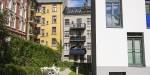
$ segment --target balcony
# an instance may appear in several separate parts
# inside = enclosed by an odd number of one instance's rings
[[[29,21],[30,24],[36,24],[36,22],[34,18],[31,18]]]
[[[84,23],[75,23],[70,25],[70,29],[80,29],[78,30],[82,29],[85,29],[86,28],[86,24]]]
[[[84,48],[74,48],[70,49],[70,50],[69,54],[72,55],[85,55],[86,53],[86,49]]]
[[[147,24],[147,28],[150,28],[150,14],[147,14],[146,17]]]
[[[86,41],[86,37],[84,36],[70,36],[70,42],[85,42]]]

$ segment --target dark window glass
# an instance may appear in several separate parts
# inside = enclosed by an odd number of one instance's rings
[[[56,47],[57,41],[56,43],[56,38],[52,38],[52,46],[55,47]]]
[[[52,35],[56,35],[56,27],[52,27]]]
[[[64,34],[65,37],[69,37],[69,31],[65,31]]]
[[[147,24],[147,28],[150,28],[150,1],[146,1],[146,18]]]
[[[45,13],[45,7],[43,7],[43,13]]]
[[[52,6],[52,12],[56,12],[57,10],[57,6],[58,5],[54,4]]]
[[[106,0],[106,20],[107,24],[106,22],[107,25],[105,25],[109,28],[110,27],[111,28],[115,28],[122,27],[122,22],[121,9],[120,11],[121,7],[121,1],[119,0]]]
[[[53,17],[52,15],[52,22],[54,25],[57,21],[55,14]]]
[[[126,75],[126,72],[109,72],[109,75]]]
[[[69,19],[65,19],[65,25],[69,25],[70,24],[70,20]]]

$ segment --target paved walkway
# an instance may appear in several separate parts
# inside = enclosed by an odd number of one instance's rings
[[[68,68],[67,68],[63,71],[61,71],[59,75],[70,75],[68,74],[72,71]]]

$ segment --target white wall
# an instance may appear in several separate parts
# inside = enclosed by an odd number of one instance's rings
[[[150,29],[147,29],[146,26],[145,8],[145,1],[143,0],[122,0],[122,4],[123,18],[123,28],[106,28],[106,17],[105,10],[106,12],[105,5],[105,0],[96,0],[96,40],[97,52],[96,50],[97,58],[97,66],[128,66],[128,58],[127,41],[127,32],[144,32],[144,41],[146,64],[148,66],[150,66]]]

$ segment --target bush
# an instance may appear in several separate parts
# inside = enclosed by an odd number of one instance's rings
[[[64,68],[70,67],[74,65],[74,63],[65,61],[63,62],[59,62],[58,65],[55,66],[62,67],[66,67]]]
[[[16,65],[25,66],[40,67],[47,66],[51,66],[59,61],[60,61],[59,58],[59,53],[56,51],[52,49],[42,45],[28,41],[22,39],[18,37],[12,37],[11,43],[11,47],[12,53],[11,53],[13,60],[12,62]]]
[[[7,65],[0,65],[0,75],[27,75],[24,69],[18,66],[12,65],[14,64],[11,64]]]

